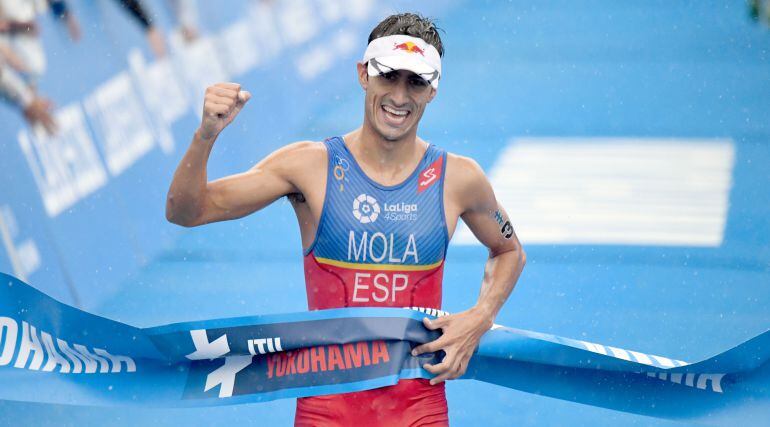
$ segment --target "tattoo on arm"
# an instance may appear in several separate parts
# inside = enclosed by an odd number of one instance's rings
[[[500,231],[502,235],[505,239],[510,239],[513,235],[514,231],[510,221],[505,218],[499,209],[492,212],[491,217],[497,222],[500,227]]]

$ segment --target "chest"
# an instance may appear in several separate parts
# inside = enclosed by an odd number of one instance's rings
[[[360,263],[415,265],[434,262],[443,258],[447,238],[442,200],[441,187],[420,189],[419,179],[411,180],[396,188],[385,188],[349,173],[344,179],[329,179],[316,240],[316,253],[320,256],[347,262]]]

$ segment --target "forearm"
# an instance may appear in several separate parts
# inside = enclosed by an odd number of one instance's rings
[[[480,313],[491,325],[505,302],[514,288],[522,271],[527,257],[519,244],[515,249],[497,254],[491,254],[486,263],[485,268],[484,276],[479,297],[474,309]]]
[[[204,209],[207,195],[207,163],[216,137],[203,138],[197,130],[189,147],[176,170],[167,195],[166,216],[170,222],[185,226],[196,225]]]
[[[437,340],[415,347],[411,353],[415,356],[429,352],[444,351],[445,355],[440,364],[424,364],[423,368],[436,375],[429,383],[436,384],[446,380],[458,378],[464,374],[471,358],[481,338],[492,326],[496,315],[513,289],[525,263],[525,255],[518,244],[514,249],[490,255],[485,267],[485,274],[480,295],[477,304],[470,309],[453,315],[445,316],[432,320],[426,318],[422,321],[427,329],[434,330],[442,330],[442,336]]]

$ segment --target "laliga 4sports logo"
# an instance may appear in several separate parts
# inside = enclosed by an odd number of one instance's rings
[[[380,206],[377,201],[371,196],[364,194],[360,194],[353,202],[353,214],[355,218],[363,224],[372,223],[378,218],[380,211]]]

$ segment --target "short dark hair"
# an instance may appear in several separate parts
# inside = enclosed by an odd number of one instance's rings
[[[368,42],[369,43],[378,38],[393,35],[406,35],[419,38],[435,47],[441,57],[443,57],[444,51],[438,28],[431,19],[425,17],[414,13],[402,13],[388,16],[375,27],[370,34]]]

